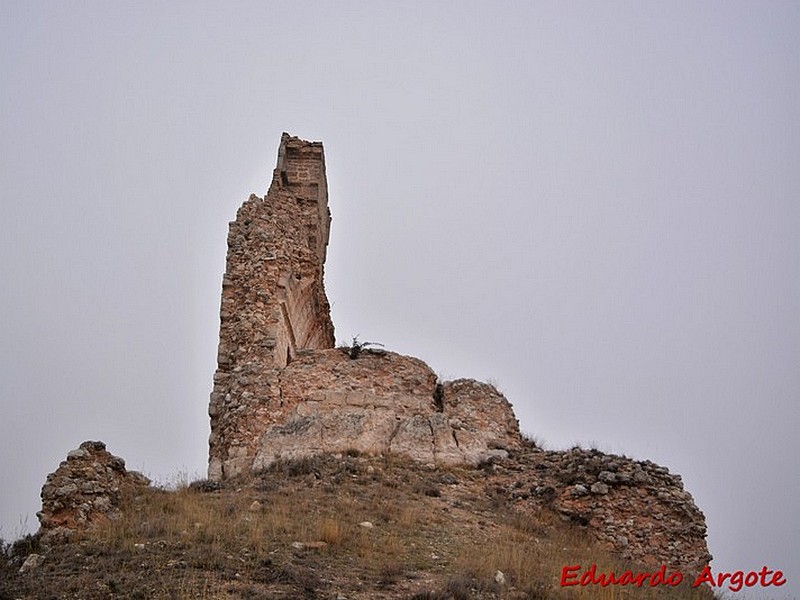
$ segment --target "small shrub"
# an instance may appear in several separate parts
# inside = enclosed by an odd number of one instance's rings
[[[440,474],[438,482],[444,485],[455,485],[459,483],[458,478],[454,474],[447,472]]]
[[[19,557],[24,558],[33,553],[40,553],[40,536],[37,534],[28,534],[17,540],[11,544],[9,553],[11,557]]]
[[[427,591],[418,592],[411,597],[411,600],[449,600],[449,596],[445,593],[427,590]]]
[[[0,539],[0,598],[3,598],[3,586],[2,582],[10,578],[10,575],[16,570],[10,554],[10,545],[5,542],[4,540]]]
[[[280,459],[273,463],[267,470],[267,472],[292,477],[302,476],[312,474],[319,478],[321,477],[320,471],[324,464],[324,457],[318,455],[316,456],[304,457],[296,459]]]
[[[498,461],[497,457],[493,456],[489,456],[480,460],[476,466],[477,469],[482,471],[488,475],[494,473],[495,469],[495,465]]]
[[[453,577],[448,580],[444,590],[448,598],[452,598],[454,600],[468,600],[471,596],[471,590],[477,587],[474,579],[466,575]]]
[[[384,348],[383,344],[375,342],[361,342],[358,340],[358,336],[354,336],[351,345],[345,348],[347,351],[350,358],[354,360],[358,358],[363,352],[372,351],[374,347]]]
[[[546,443],[544,439],[534,434],[528,433],[522,433],[522,437],[523,445],[530,448],[539,449],[545,449]]]
[[[275,575],[275,581],[293,584],[299,587],[303,590],[305,597],[315,597],[316,590],[320,587],[321,582],[318,576],[308,568],[287,565],[277,571]]]
[[[380,587],[390,587],[396,583],[404,574],[404,569],[398,564],[393,562],[382,566],[378,579],[378,583]]]
[[[189,484],[189,489],[200,493],[208,493],[218,491],[220,490],[222,486],[219,482],[213,481],[206,479],[195,481]]]
[[[500,384],[498,380],[498,379],[491,377],[487,379],[486,383],[495,389],[496,392],[501,393],[500,388]]]
[[[319,524],[318,529],[318,536],[320,540],[328,544],[335,545],[341,544],[345,536],[345,528],[340,521],[330,518],[323,518]]]
[[[437,412],[443,412],[444,408],[444,388],[443,383],[437,382],[435,386],[433,397],[434,402],[434,406]]]

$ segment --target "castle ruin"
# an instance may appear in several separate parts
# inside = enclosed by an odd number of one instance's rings
[[[399,454],[427,465],[479,465],[487,469],[487,493],[504,500],[507,507],[533,520],[545,509],[583,528],[613,552],[640,565],[667,566],[696,574],[711,558],[707,550],[705,518],[679,477],[660,465],[591,450],[545,451],[522,439],[511,405],[493,386],[468,379],[442,383],[421,359],[357,346],[350,349],[335,348],[334,331],[322,280],[330,225],[323,146],[283,134],[270,189],[264,198],[253,195],[243,203],[229,229],[227,264],[222,286],[218,364],[209,406],[211,429],[208,473],[211,485],[223,485],[267,470],[276,460],[302,458],[323,453]],[[107,452],[103,443],[90,441],[71,451],[42,487],[41,530],[44,541],[72,540],[73,532],[114,517],[119,512],[122,491],[148,485],[145,478],[124,468],[124,461]]]
[[[264,199],[253,195],[241,206],[229,230],[226,272],[223,276],[218,361],[209,408],[211,420],[209,479],[222,480],[263,469],[279,458],[294,458],[321,452],[355,450],[376,454],[393,451],[427,463],[476,463],[520,444],[518,424],[508,401],[491,386],[470,380],[441,383],[423,361],[389,352],[363,352],[357,360],[335,347],[334,330],[322,280],[331,219],[327,203],[327,187],[322,143],[304,141],[283,133],[270,189]]]

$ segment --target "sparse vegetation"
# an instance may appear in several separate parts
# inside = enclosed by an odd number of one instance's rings
[[[4,554],[0,598],[335,598],[340,595],[351,600],[372,598],[474,600],[490,599],[643,598],[683,599],[710,598],[710,593],[682,590],[630,590],[626,588],[559,588],[559,578],[563,565],[592,562],[619,571],[627,566],[613,559],[580,530],[547,510],[531,516],[515,511],[477,468],[425,468],[397,457],[373,457],[348,454],[278,462],[255,479],[223,485],[200,482],[169,491],[154,489],[125,497],[121,516],[81,535],[75,543],[50,549],[42,565],[28,574],[17,573],[25,554],[36,548],[34,540],[22,540]],[[497,571],[504,573],[504,583],[497,583]]]
[[[5,580],[13,569],[12,557],[10,551],[10,544],[7,543],[0,537],[0,581]],[[1,586],[0,590],[2,590]]]
[[[500,384],[498,379],[493,377],[491,377],[486,380],[486,383],[495,389],[498,393],[502,393],[501,391]]]
[[[348,354],[350,358],[354,360],[358,358],[361,354],[365,352],[382,353],[382,350],[375,350],[378,348],[382,349],[384,345],[378,342],[358,341],[358,334],[352,338],[351,345],[342,347]]]

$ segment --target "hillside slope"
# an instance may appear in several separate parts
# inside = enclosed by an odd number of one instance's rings
[[[563,566],[597,564],[597,572],[654,570],[616,559],[577,520],[547,501],[524,509],[519,498],[537,494],[513,483],[520,465],[546,459],[549,454],[528,446],[506,460],[473,467],[424,466],[396,456],[370,457],[354,452],[279,462],[258,477],[219,484],[205,481],[167,491],[149,487],[130,492],[123,499],[117,518],[102,520],[67,543],[39,549],[36,537],[20,541],[3,556],[0,598],[44,599],[49,598],[232,598],[409,599],[712,598],[708,590],[661,586],[560,586]],[[31,552],[42,555],[41,563],[20,573],[21,564]]]

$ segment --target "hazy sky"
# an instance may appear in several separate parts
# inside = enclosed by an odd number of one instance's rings
[[[800,413],[800,8],[798,2],[717,2],[283,2],[0,2],[0,404],[0,535],[6,539],[35,528],[40,486],[68,451],[87,439],[103,439],[111,450],[159,481],[204,474],[207,458],[208,400],[215,368],[219,304],[228,222],[251,192],[266,193],[282,131],[325,143],[333,219],[325,281],[340,342],[355,336],[425,359],[441,376],[491,379],[512,401],[523,429],[559,449],[577,443],[660,463],[679,473],[708,519],[710,547],[718,570],[781,568],[791,583],[770,596],[781,599],[800,591],[798,432]]]

